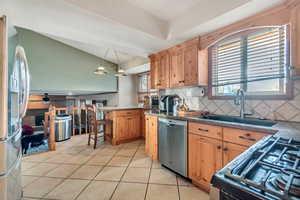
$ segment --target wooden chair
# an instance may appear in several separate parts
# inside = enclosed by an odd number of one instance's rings
[[[87,115],[88,135],[89,133],[88,140],[88,145],[90,145],[92,139],[94,142],[94,150],[97,146],[97,143],[99,138],[104,138],[104,136],[106,121],[104,120],[97,120],[96,113],[96,106],[94,105],[86,105]],[[99,126],[103,126],[103,130],[101,131],[97,128],[99,128]],[[103,134],[101,135],[99,137],[99,134]]]

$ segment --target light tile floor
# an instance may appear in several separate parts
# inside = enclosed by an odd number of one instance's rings
[[[115,146],[108,144],[100,144],[96,150],[87,145],[87,135],[73,137],[68,141],[57,143],[57,151],[31,155],[23,158],[22,169],[22,182],[24,194],[23,200],[43,199],[44,200],[130,200],[165,200],[169,199],[176,200],[209,200],[208,194],[193,186],[189,181],[178,176],[172,172],[164,168],[156,161],[152,161],[144,152],[144,142],[141,140]]]

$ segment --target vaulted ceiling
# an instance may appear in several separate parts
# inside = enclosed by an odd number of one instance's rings
[[[0,15],[4,14],[8,16],[10,24],[35,31],[79,49],[106,59],[119,64],[141,57],[145,57],[152,53],[156,52],[193,37],[207,33],[216,29],[234,22],[276,5],[286,0],[176,0],[70,0],[0,0]]]

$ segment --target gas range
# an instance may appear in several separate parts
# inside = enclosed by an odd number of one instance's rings
[[[265,138],[257,143],[214,175],[212,179],[212,191],[218,191],[219,199],[233,199],[240,200],[244,199],[251,200],[263,199],[272,200],[282,199],[289,200],[300,200],[300,141],[296,141],[292,139],[287,139],[271,136],[266,138]]]

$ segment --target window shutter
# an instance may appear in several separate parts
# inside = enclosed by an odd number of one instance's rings
[[[273,79],[284,78],[288,75],[287,70],[288,63],[287,56],[288,52],[286,32],[286,26],[281,27],[265,28],[259,31],[231,40],[226,40],[226,42],[222,42],[212,47],[211,64],[211,73],[212,87],[243,83]]]

